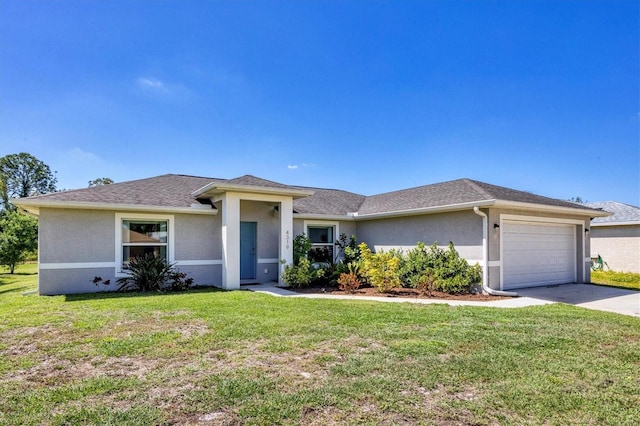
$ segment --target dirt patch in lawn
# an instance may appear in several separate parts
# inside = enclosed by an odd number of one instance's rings
[[[394,298],[429,299],[448,300],[483,301],[490,301],[506,299],[510,297],[488,295],[480,293],[476,294],[452,294],[436,291],[426,294],[416,289],[400,287],[394,288],[390,291],[385,293],[380,293],[373,287],[362,287],[358,289],[353,293],[345,292],[334,286],[313,286],[315,287],[301,288],[299,289],[289,288],[289,290],[302,294],[324,294],[354,296],[370,296]]]

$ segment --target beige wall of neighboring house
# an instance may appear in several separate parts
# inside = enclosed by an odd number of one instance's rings
[[[621,226],[592,226],[590,231],[591,237],[591,257],[596,258],[599,254],[607,264],[611,270],[626,272],[631,272],[640,273],[640,225],[623,225]]]

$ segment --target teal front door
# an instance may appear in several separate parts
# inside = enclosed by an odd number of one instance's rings
[[[256,258],[257,222],[240,222],[240,280],[250,280],[256,278]]]

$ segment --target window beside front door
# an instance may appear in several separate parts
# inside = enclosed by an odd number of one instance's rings
[[[334,263],[334,246],[335,242],[334,235],[334,226],[322,226],[314,225],[307,227],[307,235],[311,242],[312,246],[311,250],[309,252],[309,259],[313,262],[319,262]]]

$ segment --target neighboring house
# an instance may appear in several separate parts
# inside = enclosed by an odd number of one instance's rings
[[[147,253],[164,256],[201,284],[237,290],[241,283],[278,281],[284,266],[280,261],[291,262],[293,239],[302,232],[309,236],[315,249],[335,257],[336,241],[340,234],[355,235],[375,250],[413,247],[418,241],[445,246],[451,241],[464,258],[483,267],[483,280],[491,289],[504,290],[533,286],[590,281],[589,218],[607,215],[603,212],[572,203],[467,179],[462,179],[370,196],[340,190],[286,185],[248,175],[229,180],[179,175],[163,175],[157,177],[12,200],[15,205],[39,217],[39,293],[48,295],[101,291],[110,288],[91,283],[95,275],[113,281],[125,274],[128,259]]]
[[[591,259],[601,256],[611,270],[640,273],[640,208],[622,203],[611,201],[601,202],[585,203],[587,207],[601,209],[612,214],[607,217],[597,217],[592,220],[590,233],[591,245]]]

